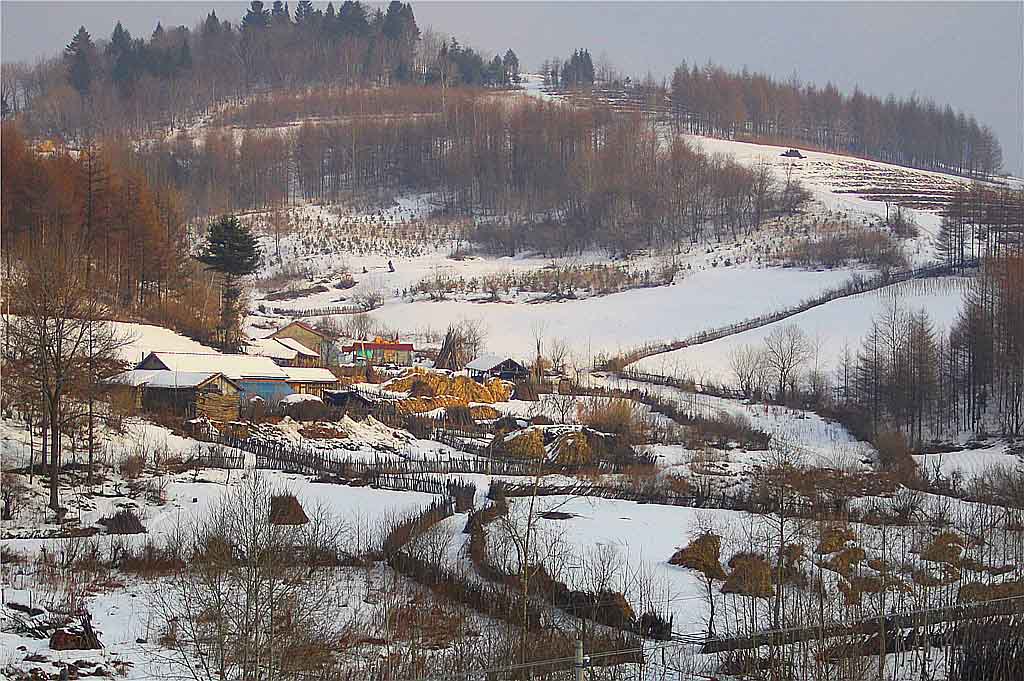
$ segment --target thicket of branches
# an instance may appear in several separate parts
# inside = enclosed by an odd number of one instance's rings
[[[76,244],[82,268],[89,270],[89,284],[111,309],[173,326],[203,338],[203,330],[214,327],[218,296],[210,293],[212,282],[190,258],[184,225],[181,195],[170,184],[151,183],[129,149],[111,138],[87,147],[75,157],[64,154],[48,156],[34,153],[14,123],[4,123],[0,165],[2,169],[2,193],[0,204],[5,271],[9,274],[23,256],[30,255],[44,243]],[[10,311],[17,312],[19,296],[9,296]]]
[[[299,201],[337,201],[404,190],[435,191],[447,212],[476,217],[477,227],[469,236],[495,251],[512,254],[527,248],[564,255],[596,244],[620,252],[710,238],[734,238],[755,229],[777,209],[794,209],[804,195],[793,181],[776,182],[770,168],[763,164],[748,168],[721,157],[708,155],[676,137],[667,145],[660,143],[653,125],[636,116],[618,116],[605,109],[570,108],[533,101],[498,103],[463,92],[450,92],[434,114],[402,118],[353,116],[303,125],[289,134],[248,129],[237,144],[232,134],[209,131],[200,144],[183,135],[171,141],[153,144],[143,154],[152,174],[172,179],[178,188],[195,199],[193,205],[200,212],[271,208]],[[260,101],[260,113],[235,112],[234,117],[263,120],[286,118],[301,110],[327,112],[331,107],[319,95],[312,100],[286,96]],[[410,101],[369,92],[361,94],[373,110],[385,101],[400,110],[425,109],[433,104],[421,88],[403,88]],[[358,111],[357,95],[339,90],[336,111]]]

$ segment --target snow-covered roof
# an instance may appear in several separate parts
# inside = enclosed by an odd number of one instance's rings
[[[303,367],[280,367],[286,373],[288,382],[302,382],[315,383],[330,382],[334,383],[338,380],[332,372],[325,368]]]
[[[281,380],[288,379],[284,370],[268,357],[234,354],[207,354],[168,352],[153,352],[146,358],[147,363],[153,357],[166,369],[178,372],[196,372],[219,373],[232,380],[274,379]]]
[[[257,356],[269,357],[274,359],[285,360],[292,360],[296,358],[299,353],[293,348],[287,346],[274,338],[258,338],[251,341],[245,348],[247,354]]]
[[[245,351],[250,355],[269,357],[274,359],[290,361],[300,355],[310,357],[319,357],[319,353],[311,349],[294,339],[285,338],[266,337],[251,340]]]
[[[153,388],[191,388],[201,385],[220,372],[207,372],[173,371],[162,369],[153,370],[149,369],[136,369],[124,372],[109,379],[110,383],[118,383],[135,387],[143,386]]]
[[[309,394],[294,393],[284,397],[279,401],[283,404],[291,404],[307,402],[322,402],[321,398],[317,396]]]
[[[478,371],[488,371],[494,368],[509,359],[508,357],[491,354],[487,354],[476,358],[466,365],[466,369]]]
[[[275,339],[277,342],[295,351],[301,355],[313,357],[320,357],[319,353],[311,349],[295,339],[286,337],[284,337]]]

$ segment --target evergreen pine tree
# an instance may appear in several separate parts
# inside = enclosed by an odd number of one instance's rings
[[[270,10],[264,8],[264,3],[260,0],[252,0],[250,7],[242,21],[242,28],[246,30],[261,29],[268,27],[270,23]]]
[[[96,50],[90,35],[82,25],[77,32],[70,43],[65,47],[64,60],[68,70],[68,78],[71,85],[84,100],[90,93],[92,84],[96,76]]]
[[[313,14],[313,8],[311,0],[300,0],[297,5],[295,12],[295,23],[298,25],[307,25],[312,18]]]
[[[198,259],[210,269],[223,275],[223,300],[221,318],[221,333],[223,348],[232,350],[239,349],[241,311],[239,307],[241,295],[240,279],[255,272],[260,263],[260,249],[257,241],[248,226],[241,223],[236,216],[226,215],[210,224],[206,242],[201,249]]]
[[[215,11],[211,11],[204,23],[203,30],[204,35],[211,36],[218,34],[221,29],[221,25]]]
[[[520,73],[520,67],[518,57],[510,47],[505,54],[502,61],[504,70],[510,82],[517,84],[521,82]]]
[[[127,98],[132,94],[137,74],[137,61],[132,38],[129,32],[123,28],[121,23],[117,22],[106,50],[106,54],[110,64],[111,79],[121,96]]]

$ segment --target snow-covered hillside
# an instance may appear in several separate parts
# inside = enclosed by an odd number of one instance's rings
[[[736,350],[744,346],[763,347],[765,339],[781,327],[795,324],[811,339],[814,350],[813,362],[822,371],[831,372],[838,368],[846,350],[854,357],[874,321],[879,321],[893,310],[903,313],[923,311],[928,314],[937,332],[947,331],[959,315],[962,307],[962,291],[970,279],[951,277],[924,284],[899,284],[837,300],[771,324],[713,341],[644,358],[632,366],[639,371],[691,378],[699,382],[732,385],[735,381],[729,359]]]

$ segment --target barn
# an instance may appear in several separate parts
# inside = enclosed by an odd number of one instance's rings
[[[282,341],[289,339],[296,341],[306,348],[317,353],[319,361],[311,366],[328,366],[337,365],[339,361],[337,348],[333,341],[324,334],[303,321],[293,321],[272,334],[270,338]]]
[[[232,354],[206,354],[182,352],[151,352],[139,365],[138,369],[165,370],[176,372],[193,372],[220,373],[235,383],[241,391],[241,398],[243,402],[257,396],[271,404],[294,392],[287,382],[288,374],[271,359],[266,357]]]
[[[467,370],[472,378],[481,382],[491,378],[499,378],[506,381],[517,382],[527,379],[530,371],[523,365],[511,358],[498,355],[483,355],[473,360],[466,365]]]
[[[134,369],[112,377],[109,382],[123,387],[132,395],[135,406],[151,412],[165,412],[188,418],[204,417],[221,422],[238,419],[241,390],[239,385],[219,372],[201,372],[173,371],[161,369]]]

